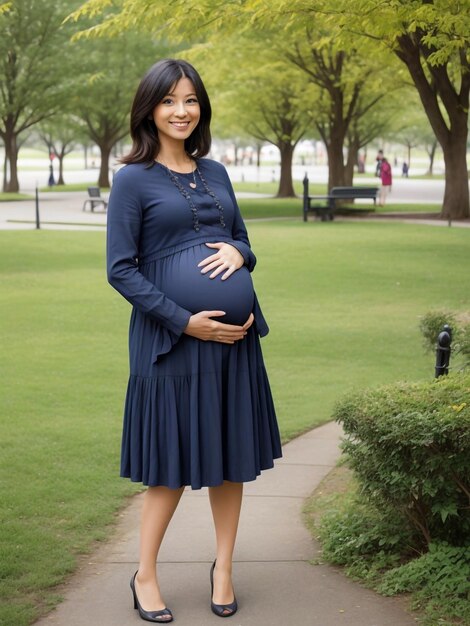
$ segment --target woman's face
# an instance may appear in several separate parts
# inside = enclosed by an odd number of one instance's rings
[[[166,95],[153,111],[153,119],[157,128],[160,144],[163,145],[168,142],[183,141],[189,137],[198,124],[200,117],[200,106],[196,95],[194,86],[188,78],[184,77],[179,80],[172,88],[171,92]]]

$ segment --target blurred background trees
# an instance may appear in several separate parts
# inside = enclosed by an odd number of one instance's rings
[[[99,186],[109,184],[109,158],[117,143],[126,139],[131,98],[144,69],[163,56],[180,56],[192,60],[203,76],[214,104],[214,136],[233,141],[236,163],[240,146],[250,144],[258,148],[269,142],[279,149],[280,173],[278,196],[293,196],[292,157],[297,143],[305,138],[323,141],[328,157],[328,186],[351,185],[355,168],[371,143],[390,137],[408,147],[408,166],[415,144],[429,153],[431,174],[435,151],[439,144],[444,155],[446,184],[441,216],[455,218],[469,217],[467,153],[470,76],[470,0],[340,0],[333,4],[324,0],[242,0],[233,4],[215,1],[175,0],[170,4],[155,0],[143,3],[138,0],[90,0],[84,3],[62,0],[51,5],[44,0],[0,3],[0,138],[5,146],[4,190],[18,189],[16,162],[20,142],[36,124],[50,118],[49,137],[77,129],[77,141],[84,142],[83,134],[101,150]]]
[[[0,4],[0,137],[4,146],[3,191],[19,191],[17,167],[18,151],[26,133],[41,121],[51,117],[60,110],[70,91],[72,80],[67,67],[72,46],[70,40],[73,33],[72,25],[62,26],[63,19],[74,7],[78,6],[78,2],[62,0],[52,3],[42,0],[15,0],[15,2]]]

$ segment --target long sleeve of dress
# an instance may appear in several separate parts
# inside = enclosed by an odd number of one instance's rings
[[[232,230],[233,241],[231,245],[237,248],[244,258],[245,264],[250,272],[254,270],[256,263],[256,257],[251,249],[247,231],[242,218],[230,179],[224,167],[228,190],[234,206],[234,220]]]
[[[153,318],[178,336],[182,334],[188,323],[191,313],[174,302],[143,276],[138,267],[139,243],[142,221],[143,217],[137,190],[127,176],[124,168],[116,174],[110,196],[108,208],[107,241],[107,274],[109,283],[127,300],[136,308]]]

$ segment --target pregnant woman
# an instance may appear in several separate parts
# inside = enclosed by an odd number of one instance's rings
[[[174,619],[160,594],[156,566],[161,541],[186,485],[193,489],[208,488],[216,535],[216,558],[210,570],[211,610],[220,617],[231,617],[238,609],[231,578],[233,554],[245,481],[255,480],[262,470],[273,467],[273,460],[282,454],[274,407],[258,338],[269,332],[254,292],[250,274],[256,263],[225,167],[204,157],[209,152],[211,108],[206,90],[196,70],[186,61],[166,59],[154,65],[143,78],[136,93],[131,114],[132,148],[115,177],[109,201],[107,240],[108,281],[132,304],[129,341],[130,374],[125,405],[120,475],[147,486],[142,509],[139,568],[130,581],[135,606],[143,620],[162,623]]]

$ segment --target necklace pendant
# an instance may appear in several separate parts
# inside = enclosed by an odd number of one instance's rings
[[[196,189],[197,186],[195,182],[190,182],[189,185],[192,189]]]

